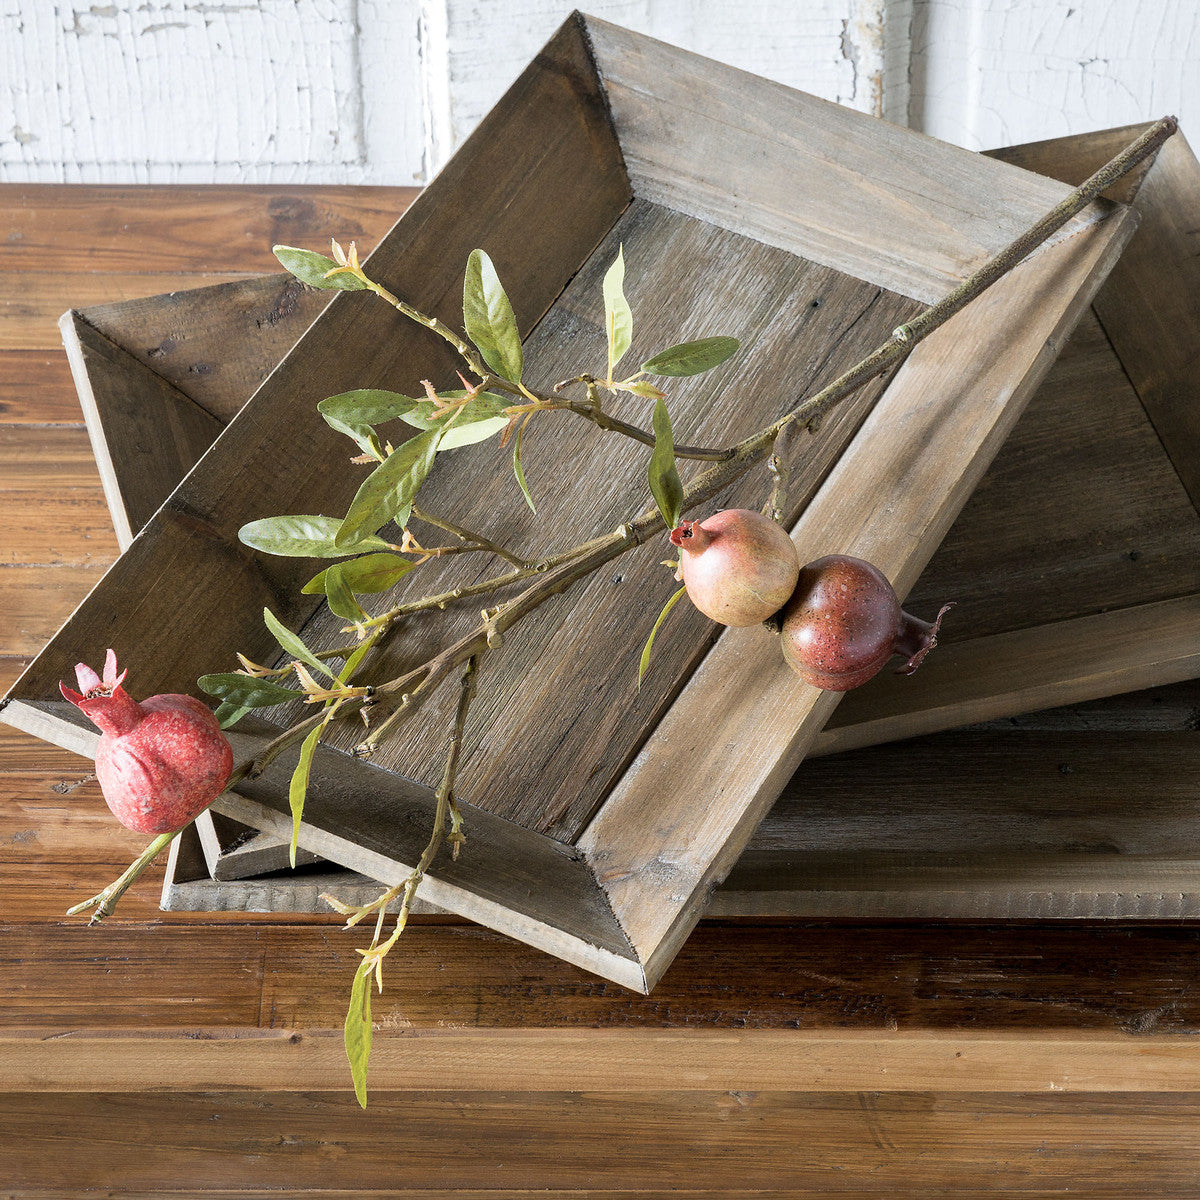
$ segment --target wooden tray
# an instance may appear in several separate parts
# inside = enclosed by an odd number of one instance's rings
[[[1181,241],[1181,222],[1200,205],[1200,168],[1182,136],[1176,134],[1145,175],[1123,193],[1143,218],[1135,238],[919,580],[910,603],[931,611],[950,595],[961,604],[942,639],[944,649],[912,680],[884,676],[844,700],[809,756],[884,739],[1185,678],[1200,672],[1200,523],[1193,506],[1200,435],[1162,407],[1194,369],[1185,348],[1200,335],[1195,258]],[[162,500],[329,298],[281,275],[67,313],[62,325],[119,532],[137,528]],[[1077,183],[1145,127],[1130,127],[993,152],[1070,183]],[[224,820],[219,830],[201,818],[202,843],[213,877],[229,881],[285,866],[287,841]],[[1145,358],[1143,324],[1127,297],[1144,295],[1148,278],[1171,305],[1173,330],[1162,330],[1165,367],[1156,370]],[[184,435],[165,418],[181,400],[180,391],[216,419]]]
[[[623,242],[645,345],[712,331],[709,297],[721,295],[722,324],[754,348],[753,371],[728,404],[729,367],[672,392],[677,426],[689,436],[721,441],[758,424],[855,359],[1047,210],[1066,190],[1058,184],[834,107],[602,23],[572,17],[371,257],[372,271],[397,292],[455,323],[462,262],[480,240],[496,258],[545,384],[601,349],[596,300],[601,274]],[[522,630],[484,670],[461,781],[472,841],[457,863],[440,862],[425,884],[426,898],[641,991],[652,987],[832,710],[836,698],[799,685],[762,629],[713,633],[689,612],[671,625],[646,688],[632,689],[637,657],[655,613],[645,597],[669,590],[654,545],[562,599],[536,629]],[[260,657],[271,649],[260,611],[269,602],[318,645],[341,625],[297,592],[311,565],[245,554],[235,538],[245,520],[280,512],[345,510],[358,478],[327,466],[345,450],[314,412],[315,399],[358,385],[411,389],[423,374],[446,380],[451,365],[426,332],[349,293],[328,306],[13,689],[2,715],[8,722],[85,753],[93,739],[74,709],[49,697],[74,662],[113,644],[143,692],[188,689],[199,674],[228,664],[235,648]],[[807,554],[843,550],[875,560],[904,592],[914,582],[1133,230],[1128,209],[1096,205],[916,351],[889,383],[840,411],[809,444],[794,493],[794,535]],[[352,729],[317,754],[300,842],[308,849],[387,882],[403,879],[428,832],[444,715],[438,707],[370,764],[349,758]],[[536,524],[514,503],[501,453],[458,456],[430,479],[430,508],[452,508],[528,555],[573,534],[608,528],[643,500],[644,454],[596,440],[582,423],[555,427],[555,454],[569,456],[578,475],[541,469],[537,439],[525,446],[542,507]],[[288,760],[218,801],[218,811],[267,831],[287,827]],[[388,678],[477,617],[450,610],[411,628],[379,655],[378,672]],[[252,727],[233,736],[239,758],[261,746],[271,730]],[[760,503],[765,483],[749,478],[721,502]]]

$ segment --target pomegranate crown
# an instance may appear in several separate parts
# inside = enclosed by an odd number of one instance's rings
[[[117,661],[115,651],[111,648],[107,650],[103,679],[88,665],[79,662],[75,667],[77,682],[82,692],[76,692],[60,681],[60,689],[65,699],[78,706],[85,700],[110,697],[123,682],[127,674],[127,670],[117,674]]]
[[[704,550],[713,539],[712,535],[699,521],[685,520],[669,532],[669,540],[673,545],[686,551],[690,554],[698,554]]]
[[[82,711],[102,732],[118,736],[126,733],[139,723],[144,715],[142,708],[121,686],[127,672],[117,673],[117,662],[115,652],[109,648],[106,658],[103,679],[88,665],[79,662],[76,667],[77,681],[83,692],[78,692],[61,682],[59,686],[63,696]]]

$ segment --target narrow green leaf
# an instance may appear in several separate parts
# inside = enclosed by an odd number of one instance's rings
[[[367,1106],[366,1085],[372,1041],[371,990],[372,965],[365,959],[359,965],[353,982],[348,1010],[344,1026],[344,1042],[357,1100],[364,1110]]]
[[[222,702],[233,703],[247,709],[273,706],[304,697],[304,692],[283,687],[269,680],[238,673],[205,674],[198,681],[199,687],[208,694],[218,697]]]
[[[514,474],[528,505],[535,514],[536,508],[529,489],[523,469],[521,460],[524,425],[522,425],[517,434],[514,447],[513,462]]]
[[[266,518],[247,523],[239,531],[239,540],[248,547],[279,556],[327,558],[343,557],[373,550],[387,550],[388,543],[372,533],[351,544],[339,544],[334,541],[342,522],[335,518],[317,515],[293,515]]]
[[[612,381],[613,371],[632,343],[633,317],[623,289],[625,270],[623,256],[623,246],[620,246],[618,255],[603,279],[603,296],[605,308],[605,323],[608,346],[608,379]]]
[[[349,682],[365,656],[382,634],[384,630],[377,628],[372,634],[359,644],[346,661],[338,676],[339,680],[344,683]]]
[[[708,371],[731,357],[739,348],[739,341],[733,337],[717,336],[675,345],[661,352],[642,364],[641,369],[654,375],[679,377],[694,375]]]
[[[325,725],[320,724],[310,732],[302,744],[299,759],[289,784],[289,800],[293,821],[292,834],[289,853],[290,865],[295,869],[299,827],[301,823],[315,749]]]
[[[357,426],[382,424],[402,417],[411,410],[428,401],[380,389],[356,389],[326,398],[318,403],[317,410],[335,429],[334,421]]]
[[[342,564],[335,564],[325,571],[325,591],[330,610],[336,615],[346,620],[357,622],[363,620],[366,614],[357,602],[351,589],[345,579]]]
[[[638,683],[639,691],[644,676],[649,666],[652,647],[657,633],[672,609],[686,591],[686,587],[681,587],[670,598],[662,610],[653,627],[642,653],[639,666]]]
[[[302,282],[315,288],[342,290],[365,290],[367,285],[360,279],[349,273],[341,273],[330,278],[325,278],[326,273],[337,268],[339,264],[327,256],[308,250],[276,244],[272,251],[285,269]]]
[[[500,282],[492,261],[485,251],[476,248],[469,257],[465,274],[463,307],[465,328],[468,336],[478,348],[491,371],[514,383],[520,380],[523,369],[523,351],[519,330],[511,304]]]
[[[621,389],[645,398],[658,400],[665,398],[665,393],[645,379],[621,384]]]
[[[214,711],[214,715],[218,721],[220,727],[223,731],[233,726],[253,709],[241,706],[231,700],[220,703]]]
[[[342,576],[354,594],[372,594],[386,591],[415,567],[413,562],[394,554],[377,553],[350,560],[339,564]],[[301,590],[306,594],[326,594],[326,572],[322,571],[306,583]]]
[[[432,401],[422,400],[402,416],[403,420],[414,427],[425,430],[445,425],[453,418],[455,428],[500,416],[505,408],[512,404],[514,400],[489,392],[481,392],[465,404],[436,420],[432,417],[435,407]],[[446,400],[461,400],[467,395],[466,391],[460,389],[439,392],[440,397]]]
[[[395,517],[402,525],[407,519],[413,497],[431,469],[442,431],[437,428],[419,434],[402,444],[364,480],[335,536],[335,543],[340,546],[360,544],[362,538]]]
[[[681,515],[684,493],[683,486],[675,464],[671,423],[665,402],[661,399],[656,402],[653,419],[655,445],[648,468],[649,486],[663,520],[669,529],[673,529],[678,525]]]
[[[503,431],[510,424],[507,417],[499,416],[464,424],[459,424],[448,430],[439,441],[438,452],[463,447],[479,443]]]
[[[285,652],[292,658],[302,662],[333,680],[336,677],[323,661],[317,658],[308,648],[299,637],[282,625],[269,608],[264,608],[264,622]]]

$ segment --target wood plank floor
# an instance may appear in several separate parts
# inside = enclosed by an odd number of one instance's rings
[[[527,948],[474,927],[426,919],[413,927],[375,1008],[382,1062],[366,1115],[347,1091],[269,1089],[239,1070],[238,1039],[335,1038],[358,942],[331,917],[160,913],[151,872],[106,925],[91,930],[62,911],[118,874],[143,841],[114,824],[84,761],[7,729],[0,731],[0,1198],[153,1197],[488,1197],[492,1200],[672,1195],[683,1199],[1083,1194],[1095,1197],[1190,1194],[1200,1176],[1200,1047],[1186,1037],[1200,1031],[1200,932],[1189,927],[831,925],[706,921],[651,997],[637,997]],[[0,259],[0,688],[6,689],[117,552],[55,324],[61,310],[269,270],[272,240],[320,246],[331,233],[373,243],[412,195],[401,189],[1,188]],[[603,1037],[646,1038],[648,1070],[656,1060],[654,1034],[694,1033],[697,1059],[734,1038],[785,1030],[792,1062],[820,1048],[848,1066],[818,1087],[798,1067],[796,1087],[531,1090],[518,1062],[500,1087],[400,1090],[407,1037],[473,1034],[486,1057],[487,1037],[530,1036],[532,1049],[564,1033],[590,1038],[598,1067],[606,1067]],[[1034,1072],[1066,1035],[1109,1039],[1123,1054],[1179,1055],[1169,1092],[1092,1091],[1068,1073],[1014,1092],[983,1080],[971,1091],[928,1084],[947,1048],[993,1037],[1004,1040],[1004,1072]],[[179,1044],[217,1056],[218,1083],[156,1091],[157,1046]],[[897,1038],[921,1070],[862,1088],[854,1038]],[[1143,702],[1177,730],[1195,718],[1195,690],[1166,690]],[[33,1046],[51,1055],[72,1080],[22,1078]],[[122,1058],[123,1080],[145,1063],[145,1084],[115,1088],[99,1064]]]

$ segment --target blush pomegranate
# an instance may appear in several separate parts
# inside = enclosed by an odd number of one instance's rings
[[[935,646],[942,618],[952,604],[944,605],[933,622],[925,622],[903,611],[890,582],[872,563],[840,554],[816,559],[801,569],[795,591],[782,614],[782,648],[786,662],[808,683],[822,689],[843,692],[862,685],[880,671],[892,656],[901,655],[907,660],[896,673],[912,674]]]
[[[122,687],[127,672],[118,673],[115,652],[110,649],[107,654],[103,679],[85,663],[75,666],[80,693],[60,682],[63,696],[82,710],[102,732],[95,756],[96,774],[108,806],[119,821],[128,828],[142,833],[161,834],[178,830],[192,821],[223,791],[233,769],[233,752],[213,713],[195,697],[177,694],[156,695],[138,703]]]
[[[743,627],[761,623],[778,611],[792,594],[800,569],[797,551],[788,534],[775,522],[760,513],[742,509],[724,510],[701,521],[682,521],[670,534],[670,542],[681,549],[680,562],[681,576],[693,605],[706,615],[727,626]]]

